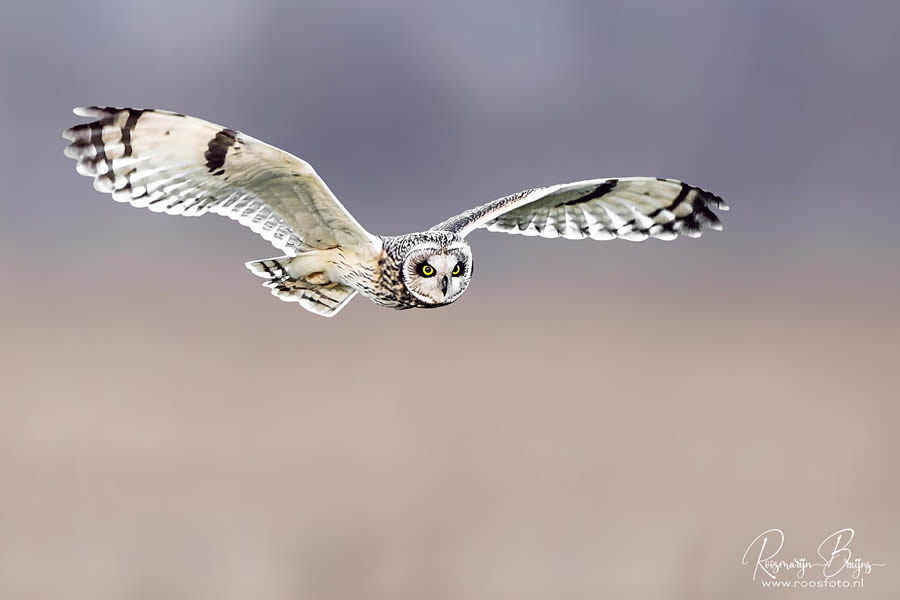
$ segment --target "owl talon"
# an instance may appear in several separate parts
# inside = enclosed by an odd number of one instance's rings
[[[328,277],[324,272],[314,272],[316,273],[311,273],[304,278],[307,282],[316,285],[320,285],[324,286],[330,283],[332,283]]]

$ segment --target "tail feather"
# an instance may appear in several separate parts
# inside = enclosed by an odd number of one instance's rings
[[[312,283],[306,280],[292,278],[287,269],[287,264],[293,257],[285,256],[281,257],[259,260],[246,263],[247,268],[254,274],[267,280],[263,285],[271,290],[273,295],[286,302],[297,302],[305,309],[322,316],[331,317],[338,313],[352,298],[356,294],[356,290],[348,286],[334,282],[323,284]]]
[[[287,264],[292,257],[285,256],[276,258],[265,259],[246,263],[247,268],[255,275],[270,280],[279,278],[290,277],[286,270]]]

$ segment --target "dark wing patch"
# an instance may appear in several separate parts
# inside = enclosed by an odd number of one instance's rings
[[[236,140],[237,132],[228,128],[224,128],[216,134],[214,138],[209,141],[208,148],[205,154],[207,170],[211,173],[222,168],[224,164],[228,150],[235,144]]]
[[[610,192],[616,185],[618,181],[617,179],[611,179],[601,182],[596,188],[585,195],[562,203],[557,206],[572,206],[588,202],[601,197]]]

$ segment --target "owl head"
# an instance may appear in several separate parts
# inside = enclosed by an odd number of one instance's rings
[[[403,260],[401,274],[402,281],[411,295],[428,307],[436,307],[451,303],[458,299],[468,286],[472,273],[472,254],[469,245],[457,235],[442,231],[431,231],[421,235],[421,239],[416,241],[407,251]]]

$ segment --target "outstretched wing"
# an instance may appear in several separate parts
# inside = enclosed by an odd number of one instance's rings
[[[431,229],[451,231],[463,236],[480,227],[495,231],[551,238],[583,239],[588,238],[601,240],[617,238],[639,241],[651,237],[667,240],[683,235],[699,237],[704,226],[721,230],[721,223],[712,209],[729,210],[720,197],[676,180],[636,177],[627,178],[590,180],[526,190],[469,210],[436,226]]]
[[[75,114],[99,120],[67,129],[62,135],[71,142],[64,153],[77,161],[76,169],[80,174],[93,177],[95,190],[112,194],[114,200],[168,214],[194,216],[209,212],[227,216],[250,228],[278,248],[289,254],[313,248],[348,247],[363,253],[380,248],[380,240],[366,232],[340,203],[308,163],[292,155],[239,132],[198,119],[166,111],[91,107],[74,109]]]

